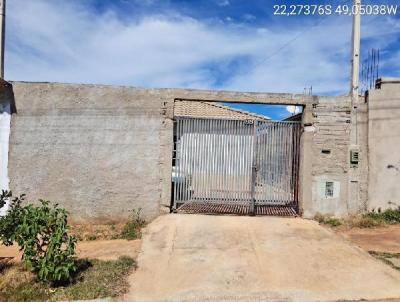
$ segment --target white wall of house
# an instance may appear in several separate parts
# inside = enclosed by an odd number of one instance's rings
[[[11,122],[10,105],[8,104],[0,104],[0,190],[9,190],[8,163],[9,141],[10,133],[10,120]],[[5,214],[8,208],[8,204],[0,210],[0,216]]]

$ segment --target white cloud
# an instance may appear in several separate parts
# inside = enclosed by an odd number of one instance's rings
[[[278,28],[255,28],[234,24],[210,24],[177,14],[163,15],[152,15],[127,21],[126,17],[122,19],[115,12],[109,11],[100,15],[93,12],[80,1],[14,0],[8,4],[6,70],[6,78],[11,80],[50,81],[86,83],[122,84],[161,87],[216,88],[214,75],[207,66],[244,57],[248,59],[247,64],[240,64],[234,72],[228,71],[230,79],[222,84],[218,84],[217,88],[251,91],[292,92],[302,93],[304,87],[312,85],[318,94],[347,89],[350,28],[350,18],[339,20],[333,17],[315,29],[306,30],[298,39],[281,50],[269,60],[264,60],[306,27]],[[400,30],[392,25],[392,35],[384,37],[371,23],[367,29],[369,39],[384,46],[397,36]],[[380,28],[386,28],[390,19],[380,19]]]
[[[256,16],[255,16],[251,14],[245,13],[247,14],[245,14],[242,16],[243,20],[248,21],[246,22],[251,22],[255,20],[256,20]]]
[[[217,3],[217,5],[222,6],[228,6],[230,5],[230,1],[228,0],[218,0]]]
[[[287,111],[293,115],[297,114],[301,112],[301,107],[297,106],[289,105],[290,106],[286,106],[286,111]]]

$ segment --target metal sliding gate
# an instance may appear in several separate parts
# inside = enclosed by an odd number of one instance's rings
[[[172,179],[173,208],[181,211],[190,212],[291,215],[296,214],[298,205],[298,191],[299,147],[301,126],[300,122],[288,122],[191,118],[176,118]]]

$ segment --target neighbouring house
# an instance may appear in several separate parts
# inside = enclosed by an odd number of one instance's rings
[[[245,120],[270,120],[270,118],[265,116],[246,111],[245,110],[237,109],[221,104],[214,102],[197,102],[180,100],[182,101],[175,102],[174,108],[174,116],[177,117],[207,118],[220,119]]]

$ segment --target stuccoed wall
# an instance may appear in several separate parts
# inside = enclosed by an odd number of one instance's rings
[[[158,215],[160,207],[160,198],[162,189],[160,183],[161,138],[164,122],[162,97],[156,92],[149,90],[83,85],[13,83],[14,94],[17,113],[12,115],[9,162],[10,187],[16,193],[26,193],[30,200],[42,198],[58,202],[70,211],[76,220],[97,219],[101,221],[118,219],[127,216],[129,210],[141,207],[146,218]]]
[[[348,199],[349,181],[348,173],[349,169],[348,155],[349,157],[350,133],[351,99],[347,96],[342,97],[317,97],[313,109],[312,115],[313,117],[311,125],[305,127],[305,133],[311,135],[310,142],[311,140],[310,154],[312,181],[310,185],[312,188],[312,195],[309,202],[304,203],[303,208],[303,213],[305,217],[312,217],[317,213],[326,215],[345,216],[353,212],[361,201],[356,199],[352,200]],[[333,196],[326,196],[326,182],[333,182]]]
[[[350,201],[347,197],[348,177],[349,115],[350,101],[349,97],[313,97],[301,95],[264,93],[251,93],[181,89],[150,89],[111,86],[13,82],[14,101],[16,112],[12,115],[8,170],[11,189],[16,193],[27,193],[28,199],[33,200],[43,198],[58,202],[70,211],[74,220],[89,221],[97,220],[101,222],[126,218],[129,210],[141,207],[146,218],[152,218],[167,210],[170,203],[172,148],[173,136],[173,108],[175,100],[206,101],[220,101],[277,104],[294,104],[304,106],[303,122],[304,130],[301,141],[300,194],[300,207],[304,216],[311,217],[318,213],[345,216],[358,206],[359,200]],[[324,194],[325,181],[335,181],[335,196],[327,198]],[[327,155],[321,151],[327,149],[332,152]]]
[[[385,209],[391,207],[396,207],[400,206],[400,105],[400,78],[382,78],[379,89],[370,90],[368,98],[368,120],[369,118],[368,133],[369,163],[368,200],[368,206],[369,210]]]

